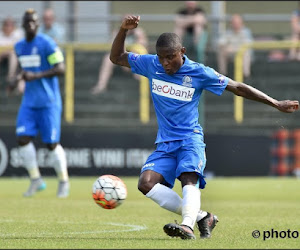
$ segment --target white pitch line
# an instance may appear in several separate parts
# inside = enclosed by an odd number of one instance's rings
[[[107,223],[102,223],[105,225],[109,225],[121,227],[127,227],[123,229],[104,230],[90,231],[66,232],[63,232],[58,234],[68,235],[72,235],[91,234],[105,233],[118,232],[128,232],[145,230],[148,228],[145,226],[117,223],[109,222]],[[32,233],[23,233],[20,235],[16,233],[0,233],[1,238],[2,237],[9,236],[24,236],[28,235],[33,236],[33,235],[42,236],[47,236],[56,235],[56,233],[48,232],[40,232],[36,234]],[[58,222],[58,223],[67,224],[92,224],[84,222],[86,223],[77,222],[79,223],[74,223],[67,221]],[[22,221],[25,223],[40,223],[40,221],[30,220],[26,221]],[[0,222],[5,222],[9,223],[16,222],[13,220],[9,219],[7,220],[0,220]]]

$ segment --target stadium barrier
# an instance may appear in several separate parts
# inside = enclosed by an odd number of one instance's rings
[[[300,178],[300,129],[290,130],[285,129],[281,129],[274,132],[272,136],[271,153],[271,175],[280,176],[287,176],[294,175]]]
[[[74,75],[75,70],[74,55],[75,51],[110,51],[111,44],[87,43],[67,43],[58,45],[64,50],[65,56],[66,71],[65,74],[65,82],[64,86],[65,90],[64,109],[64,118],[67,123],[72,123],[74,120]],[[145,77],[140,77],[140,86],[139,115],[140,121],[144,124],[148,123],[150,119],[150,97],[148,79]],[[143,46],[138,44],[131,45],[133,46],[135,52],[141,54],[146,54],[147,50]],[[11,46],[0,46],[0,53],[5,50],[14,48]]]
[[[70,176],[95,176],[105,174],[111,174],[123,176],[138,176],[143,165],[148,157],[155,149],[156,130],[144,128],[139,130],[125,131],[110,129],[83,129],[80,127],[71,126],[62,128],[61,142],[66,152],[68,167]],[[265,176],[269,175],[269,171],[270,155],[269,151],[271,140],[271,136],[260,136],[206,134],[205,136],[207,163],[204,174],[208,176]],[[0,132],[0,176],[27,176],[27,172],[22,166],[22,160],[19,153],[15,135],[15,128],[11,126],[9,127],[1,127]],[[37,160],[42,174],[46,176],[55,176],[55,172],[53,168],[49,166],[47,154],[48,150],[38,137],[33,141],[37,150]]]
[[[296,42],[288,40],[284,41],[257,41],[250,43],[249,43],[242,45],[238,52],[236,54],[234,60],[234,75],[235,81],[239,82],[243,82],[243,58],[244,54],[248,49],[261,50],[282,49],[288,49],[298,47],[300,47],[300,42]],[[242,123],[243,121],[243,98],[235,95],[234,98],[234,118],[237,124],[238,123]]]
[[[61,48],[65,49],[66,65],[65,90],[65,106],[64,104],[65,118],[66,122],[71,123],[74,121],[74,73],[75,69],[74,64],[74,55],[75,51],[110,51],[111,44],[87,43],[70,43],[66,44],[58,44]],[[144,77],[140,77],[140,103],[139,107],[140,111],[139,114],[141,122],[145,124],[149,122],[150,118],[150,101],[149,94],[148,79]],[[147,50],[141,45],[134,44],[133,46],[135,52],[141,54],[146,54]]]

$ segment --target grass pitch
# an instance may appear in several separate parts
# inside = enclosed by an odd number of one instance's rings
[[[93,249],[206,249],[211,248],[215,249],[232,248],[238,249],[271,248],[300,249],[300,235],[295,238],[300,231],[300,180],[292,178],[220,178],[208,179],[206,189],[202,190],[202,209],[217,214],[220,220],[213,232],[213,238],[204,240],[199,239],[199,231],[195,228],[196,241],[187,241],[168,237],[163,231],[163,226],[175,220],[181,221],[181,216],[174,214],[163,209],[149,199],[143,196],[137,189],[137,177],[122,177],[128,189],[128,197],[121,206],[113,210],[106,210],[100,207],[93,201],[91,193],[93,183],[97,177],[77,178],[71,177],[71,192],[69,197],[65,199],[56,198],[57,179],[53,178],[45,178],[47,189],[30,198],[22,198],[22,194],[27,188],[30,181],[26,178],[8,178],[0,177],[0,248],[5,249],[49,249],[53,248],[60,249]],[[273,229],[273,238],[263,240],[263,234]],[[259,238],[253,238],[252,234],[253,230],[259,230],[261,234]],[[174,189],[181,195],[181,189],[178,181]],[[276,239],[275,231],[281,234]],[[288,237],[288,230],[294,233]]]

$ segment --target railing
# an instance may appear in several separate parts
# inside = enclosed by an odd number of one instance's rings
[[[75,69],[74,60],[74,51],[109,51],[111,47],[111,44],[85,43],[69,43],[67,44],[59,44],[59,46],[65,50],[66,73],[65,74],[65,90],[64,113],[64,118],[66,122],[71,123],[74,121],[74,73]],[[245,52],[249,49],[259,50],[282,49],[287,49],[300,47],[300,42],[288,41],[272,41],[270,42],[259,41],[247,44],[244,44],[236,54],[234,61],[234,75],[235,81],[243,82],[243,57]],[[140,89],[139,116],[142,123],[148,123],[150,118],[150,99],[148,79],[144,77],[140,77]],[[234,118],[237,123],[242,123],[244,114],[243,111],[243,98],[239,96],[234,96]],[[3,50],[12,49],[12,46],[0,46],[0,54]],[[141,45],[139,54],[144,54],[148,52]]]
[[[300,47],[300,42],[296,42],[287,40],[285,41],[273,41],[269,42],[259,41],[251,43],[245,44],[241,47],[237,53],[236,53],[234,61],[234,75],[235,81],[239,82],[243,82],[243,57],[245,52],[249,49],[260,50],[281,49],[288,49],[293,48]],[[243,113],[243,98],[235,95],[234,98],[234,118],[237,123],[242,123],[244,114]]]
[[[64,111],[64,118],[66,122],[71,123],[74,121],[74,74],[75,70],[74,57],[74,51],[110,51],[111,44],[85,43],[69,43],[67,44],[59,44],[60,47],[65,50],[65,60],[66,66],[65,79],[65,83],[64,88],[65,88]],[[140,79],[140,90],[139,113],[139,117],[141,122],[145,124],[149,122],[150,118],[150,105],[149,88],[148,79],[142,76]],[[142,46],[136,46],[135,49],[139,54],[146,54],[147,50]],[[3,50],[12,49],[12,46],[0,47],[0,54]]]
[[[75,72],[74,63],[74,51],[109,51],[112,45],[108,44],[100,44],[94,43],[96,44],[88,43],[90,44],[76,43],[71,43],[69,44],[60,44],[60,48],[61,47],[65,49],[66,57],[66,66],[65,89],[65,103],[64,107],[65,113],[65,118],[66,122],[71,123],[74,121],[74,70]],[[142,76],[141,75],[140,82],[140,105],[139,103],[140,109],[139,115],[142,123],[148,123],[150,118],[150,107],[149,90],[148,79]],[[146,54],[147,50],[141,45],[135,47],[136,51],[140,54]]]

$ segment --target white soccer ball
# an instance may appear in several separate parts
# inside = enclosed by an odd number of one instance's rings
[[[99,177],[96,180],[93,185],[92,192],[93,198],[97,205],[101,206],[102,208],[109,209],[113,209],[117,207],[123,203],[127,196],[127,188],[125,184],[119,177],[112,175],[103,175]]]

